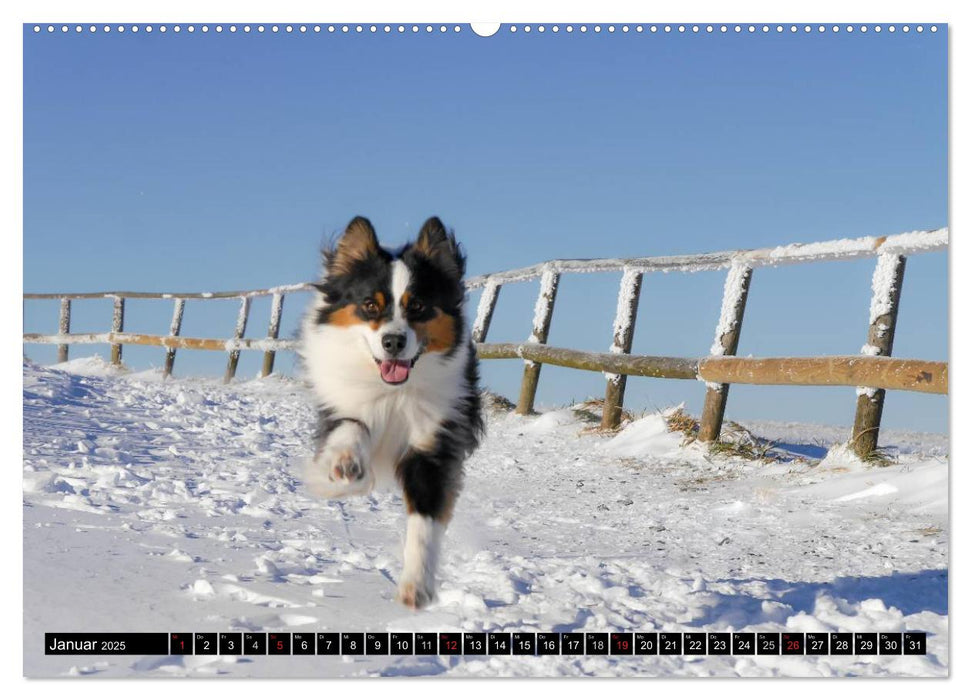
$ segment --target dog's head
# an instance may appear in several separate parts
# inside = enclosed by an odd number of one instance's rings
[[[374,228],[366,218],[355,217],[333,247],[324,252],[324,279],[317,287],[323,295],[323,302],[316,314],[316,323],[330,332],[335,332],[373,361],[375,374],[387,385],[405,384],[416,364],[424,354],[450,355],[463,340],[462,306],[465,293],[463,282],[465,259],[454,237],[436,216],[428,219],[422,227],[416,241],[393,253],[380,247]]]

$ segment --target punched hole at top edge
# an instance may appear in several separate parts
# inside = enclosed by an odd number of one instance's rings
[[[473,32],[480,37],[488,37],[492,36],[498,32],[501,26],[501,23],[472,23],[470,26]]]

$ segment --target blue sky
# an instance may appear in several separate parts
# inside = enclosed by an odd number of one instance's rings
[[[208,291],[252,288],[308,280],[317,274],[319,245],[357,213],[369,216],[388,245],[402,244],[434,212],[452,226],[468,252],[470,274],[516,267],[555,257],[610,257],[699,252],[934,228],[947,225],[947,31],[902,34],[551,34],[418,34],[102,34],[35,34],[25,26],[24,45],[24,291]],[[740,355],[804,355],[857,352],[865,340],[872,260],[756,270],[739,348]],[[650,275],[644,281],[634,352],[702,356],[711,344],[725,273]],[[939,253],[908,260],[895,355],[947,360],[947,255]],[[565,277],[556,306],[550,343],[595,351],[608,348],[619,275]],[[848,424],[856,395],[851,388],[732,387],[728,416]],[[887,402],[884,425],[942,431],[947,427],[947,401],[940,397],[893,392]],[[633,378],[628,385],[628,404],[637,410],[684,402],[696,413],[704,388],[692,382]],[[490,336],[495,341],[526,339],[536,283],[503,288]],[[538,400],[547,406],[603,392],[601,375],[545,367]],[[230,336],[237,311],[233,302],[189,302],[183,331],[187,336]],[[171,312],[170,301],[131,303],[126,328],[165,333]],[[484,363],[485,383],[515,399],[521,365],[496,361]],[[75,302],[75,330],[105,331],[111,317],[108,302]],[[182,374],[219,374],[226,360],[215,353],[180,352],[175,369]],[[56,303],[25,303],[25,331],[54,331]],[[126,348],[126,360],[138,368],[161,364],[162,350]],[[294,333],[305,297],[288,299],[282,333]],[[269,304],[257,303],[251,317],[250,336],[264,333]],[[239,376],[256,374],[260,357],[244,353]],[[49,363],[54,350],[27,345],[28,356]]]

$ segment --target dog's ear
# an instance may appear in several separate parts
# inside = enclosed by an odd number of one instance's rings
[[[324,252],[325,265],[329,274],[341,274],[349,272],[355,262],[365,259],[378,253],[379,246],[375,231],[371,223],[366,217],[356,216],[348,225],[345,231],[339,239],[334,247]]]
[[[446,273],[459,279],[465,274],[465,257],[456,241],[452,232],[446,230],[439,217],[432,216],[423,224],[414,247],[419,252],[430,260]]]

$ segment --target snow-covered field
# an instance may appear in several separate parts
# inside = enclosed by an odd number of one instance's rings
[[[867,469],[834,445],[847,439],[846,429],[779,423],[746,423],[746,427],[804,458],[768,466],[736,458],[710,458],[664,430],[661,416],[645,416],[614,438],[585,433],[583,417],[569,408],[526,418],[493,409],[484,446],[467,464],[467,484],[445,543],[439,600],[426,611],[410,612],[393,600],[402,554],[404,514],[400,497],[389,493],[347,502],[317,502],[302,488],[300,466],[310,447],[313,413],[308,392],[294,380],[275,378],[224,385],[213,379],[161,379],[155,372],[115,376],[101,362],[88,358],[50,369],[24,363],[24,673],[29,676],[267,676],[286,677],[394,675],[506,676],[638,675],[643,676],[942,676],[948,673],[947,437],[885,430],[880,438],[898,454],[894,465]],[[44,631],[218,632],[241,631],[927,631],[927,656],[867,657],[529,657],[62,657],[42,655]]]

